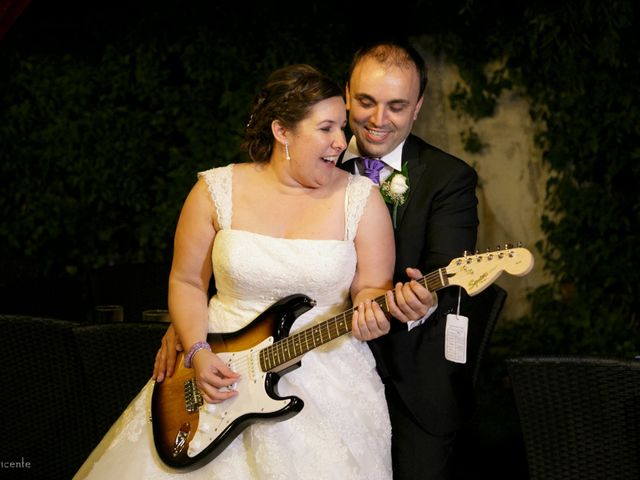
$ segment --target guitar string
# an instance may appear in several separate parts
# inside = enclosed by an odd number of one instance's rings
[[[294,360],[311,350],[351,331],[351,322],[355,309],[353,307],[341,314],[305,330],[284,338],[265,348],[260,353],[261,368],[266,365],[268,371],[281,365]],[[430,290],[434,291],[442,288],[449,283],[445,281],[447,277],[445,268],[441,268],[423,277],[417,281]],[[388,309],[386,299],[386,294],[372,300],[376,302],[387,313]],[[304,345],[296,341],[301,335],[305,335]],[[345,322],[342,329],[337,329],[336,321]],[[336,334],[332,335],[329,330],[332,325],[336,330]],[[287,350],[291,346],[294,353],[293,358]],[[313,341],[313,345],[309,346],[309,338]],[[326,334],[322,332],[322,328],[326,329]],[[296,345],[300,350],[299,354],[296,350]]]
[[[317,347],[346,333],[351,330],[351,322],[355,309],[351,308],[342,314],[300,333],[305,336],[302,340],[300,335],[287,337],[273,345],[264,349],[261,353],[261,363],[269,370],[285,363],[300,356]],[[420,280],[426,285],[430,279],[433,282],[442,276],[437,272],[433,272]],[[382,296],[374,299],[380,306],[383,310],[388,311],[386,303],[386,296]],[[337,323],[338,321],[343,324],[340,329]],[[331,333],[332,326],[335,331],[335,335]],[[293,357],[289,352],[289,347],[293,352]]]
[[[296,332],[279,340],[272,344],[259,350],[256,355],[258,368],[265,373],[281,365],[291,362],[295,363],[299,357],[318,347],[351,331],[353,315],[357,308],[352,307],[340,314],[301,331]],[[443,277],[446,278],[446,270],[442,268],[426,275],[417,281],[430,290],[434,291],[444,287]],[[248,371],[249,364],[253,364],[252,353],[246,350],[238,352],[219,352],[223,353],[245,353],[236,360],[227,361],[229,366],[235,370]],[[386,294],[371,300],[376,302],[387,313],[388,309],[386,299]],[[267,370],[262,369],[266,364]]]

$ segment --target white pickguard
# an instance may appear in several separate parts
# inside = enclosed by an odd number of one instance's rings
[[[205,402],[199,409],[198,429],[189,445],[188,452],[189,457],[196,456],[216,440],[219,436],[234,420],[246,414],[272,413],[284,409],[292,400],[275,400],[268,395],[265,389],[266,373],[261,370],[258,355],[260,350],[274,343],[272,336],[250,349],[237,352],[216,353],[232,370],[240,374],[240,380],[231,386],[238,391],[238,395],[218,404],[209,404]]]

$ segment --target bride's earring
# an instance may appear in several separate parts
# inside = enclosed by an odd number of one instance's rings
[[[284,145],[285,147],[285,156],[286,160],[291,160],[290,153],[289,155],[288,143],[286,140]]]

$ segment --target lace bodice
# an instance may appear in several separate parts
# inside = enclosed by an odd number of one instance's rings
[[[350,176],[345,194],[345,229],[344,240],[284,239],[230,228],[233,214],[232,199],[232,184],[233,165],[209,170],[200,174],[206,182],[214,204],[220,229],[216,235],[212,253],[213,270],[218,294],[210,301],[210,331],[234,331],[242,327],[270,305],[285,296],[296,293],[303,293],[316,300],[318,307],[332,307],[343,308],[348,304],[350,286],[356,269],[356,254],[353,240],[372,185],[370,181],[361,177]],[[302,316],[293,328],[300,328],[305,322]]]
[[[197,175],[205,180],[210,194],[216,208],[217,219],[221,229],[230,229],[233,211],[232,198],[232,187],[233,163],[224,167],[220,167],[201,172]],[[354,240],[359,222],[373,183],[365,177],[350,175],[345,195],[345,240]]]

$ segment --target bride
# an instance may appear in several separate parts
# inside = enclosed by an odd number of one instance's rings
[[[277,386],[281,396],[295,395],[305,401],[301,412],[287,420],[256,423],[243,430],[216,458],[189,473],[166,466],[155,452],[150,417],[150,401],[154,383],[150,381],[136,397],[73,478],[136,479],[188,478],[217,479],[391,479],[390,427],[382,383],[375,369],[375,362],[365,342],[389,331],[389,322],[374,299],[386,293],[389,304],[396,307],[390,289],[395,258],[392,228],[388,209],[368,178],[354,176],[336,167],[336,161],[347,146],[343,131],[347,119],[339,85],[308,65],[294,65],[274,71],[255,100],[243,145],[253,162],[230,165],[201,172],[182,209],[175,236],[174,256],[169,281],[169,308],[174,327],[185,348],[185,367],[192,368],[198,390],[207,404],[218,406],[241,394],[244,377],[229,367],[206,344],[207,332],[234,332],[247,325],[277,300],[295,293],[304,293],[316,301],[316,305],[293,322],[292,333],[356,307],[351,335],[344,335],[304,355],[300,368],[283,375]],[[213,274],[218,293],[208,301],[207,290]]]

